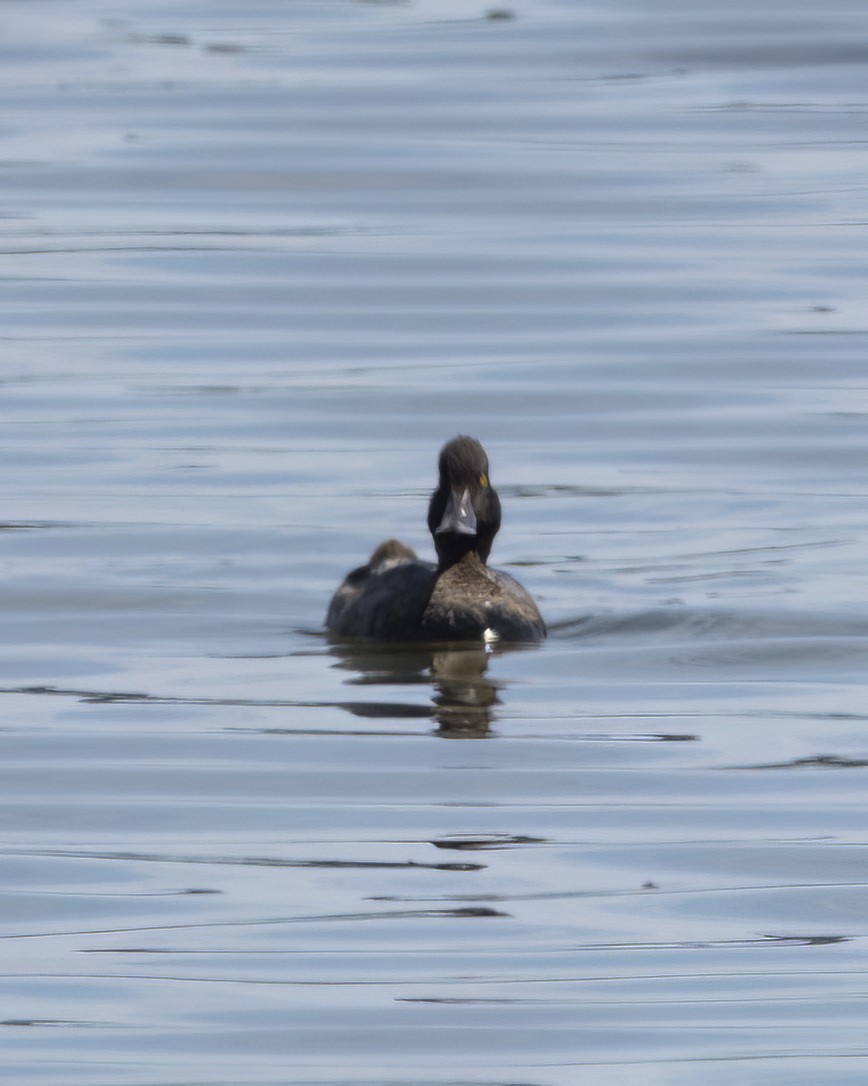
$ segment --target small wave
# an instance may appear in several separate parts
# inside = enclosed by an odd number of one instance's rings
[[[680,608],[660,608],[631,612],[613,612],[580,616],[550,625],[550,635],[557,640],[601,641],[615,638],[624,640],[653,639],[666,635],[666,640],[683,642],[714,641],[868,638],[868,617],[810,612],[790,612],[753,610]]]

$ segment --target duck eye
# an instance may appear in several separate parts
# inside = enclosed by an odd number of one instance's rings
[[[489,483],[488,478],[486,474],[481,474],[479,477],[479,482],[481,487],[487,487]]]

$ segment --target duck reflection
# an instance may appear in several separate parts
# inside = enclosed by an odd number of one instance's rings
[[[433,698],[433,714],[438,723],[438,734],[453,738],[485,736],[489,731],[493,707],[500,702],[495,685],[486,675],[490,654],[480,649],[470,649],[463,651],[445,651],[432,653],[431,672],[435,691]]]
[[[353,703],[350,711],[368,717],[427,716],[437,724],[437,734],[445,738],[482,738],[489,733],[495,707],[500,703],[499,684],[486,674],[492,656],[515,650],[507,646],[492,650],[463,645],[423,648],[380,647],[377,651],[369,645],[356,648],[345,645],[331,647],[340,667],[357,673],[347,682],[354,685],[397,685],[408,687],[423,685],[431,687],[431,701],[427,706],[390,701]]]

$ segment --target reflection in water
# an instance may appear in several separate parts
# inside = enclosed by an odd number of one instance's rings
[[[819,755],[791,759],[783,762],[761,763],[754,765],[736,766],[737,769],[754,769],[758,770],[781,769],[794,769],[804,767],[853,768],[863,768],[868,766],[868,760],[861,758],[855,758],[836,755]]]
[[[343,644],[330,649],[340,661],[339,666],[357,673],[348,683],[359,685],[400,685],[425,684],[434,687],[428,714],[438,723],[437,734],[446,738],[479,738],[488,735],[494,708],[499,702],[499,685],[486,675],[491,656],[528,646],[498,646],[490,650],[475,647],[451,646],[404,649],[398,645],[374,649],[369,646],[359,648]],[[396,706],[389,702],[366,704],[366,716],[394,716]]]
[[[435,684],[434,715],[439,724],[438,735],[453,738],[483,737],[488,733],[493,707],[499,701],[495,686],[486,676],[489,655],[481,649],[463,651],[446,651],[434,653],[431,669]]]
[[[435,848],[465,851],[470,850],[475,851],[513,848],[528,845],[542,844],[546,843],[546,839],[538,837],[502,833],[483,836],[477,835],[458,835],[432,840],[431,843]]]
[[[493,650],[453,645],[406,649],[394,645],[377,649],[342,646],[331,646],[330,653],[339,660],[336,666],[354,673],[345,683],[354,686],[398,686],[409,694],[414,686],[434,687],[430,701],[418,704],[408,700],[364,699],[341,701],[301,701],[278,699],[224,698],[193,694],[168,695],[41,685],[33,686],[0,687],[0,693],[12,693],[72,697],[87,703],[128,703],[234,705],[285,707],[336,707],[363,719],[426,718],[438,722],[437,735],[455,738],[483,737],[487,735],[492,716],[492,707],[498,703],[498,685],[485,675],[490,655],[525,646],[498,647]],[[281,728],[269,728],[271,735],[285,731]]]

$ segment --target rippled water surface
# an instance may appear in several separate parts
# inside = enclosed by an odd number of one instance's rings
[[[866,1080],[868,392],[866,90],[868,11],[860,0],[833,4],[537,0],[496,6],[456,0],[44,1],[9,0],[0,7],[1,652],[0,659],[0,1061],[4,1082],[37,1086],[573,1086],[859,1085]],[[329,595],[346,571],[392,534],[430,555],[424,516],[442,442],[463,431],[486,443],[505,515],[493,558],[535,593],[551,638],[533,651],[391,651],[330,646],[321,631]]]

